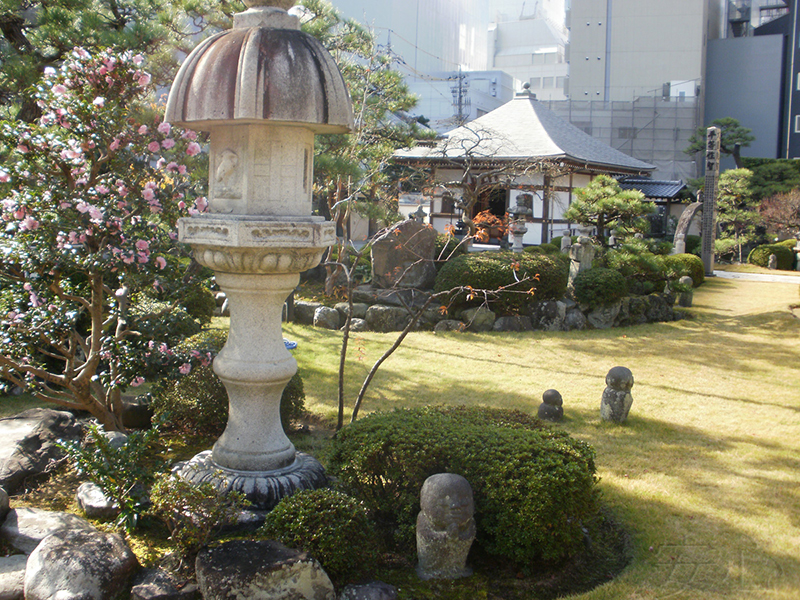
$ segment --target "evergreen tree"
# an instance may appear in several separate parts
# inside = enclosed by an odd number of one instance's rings
[[[737,119],[729,117],[712,120],[710,126],[715,126],[721,129],[720,153],[725,156],[732,156],[738,169],[743,167],[742,159],[740,155],[740,148],[749,146],[755,138],[751,133],[751,129],[742,126]],[[700,127],[689,139],[690,145],[683,151],[687,154],[693,155],[699,152],[705,152],[706,146],[706,128]]]
[[[719,234],[715,249],[718,254],[725,254],[733,251],[742,263],[744,245],[756,239],[756,227],[761,221],[761,217],[758,211],[759,202],[753,198],[751,187],[752,172],[747,169],[735,169],[726,171],[720,175],[718,187],[717,206],[717,219],[719,227]]]

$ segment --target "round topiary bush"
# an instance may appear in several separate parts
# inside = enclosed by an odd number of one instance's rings
[[[587,305],[592,308],[611,304],[621,299],[627,295],[627,285],[625,277],[617,270],[601,267],[595,267],[578,274],[574,281],[574,296],[576,301],[581,304]]]
[[[552,243],[544,243],[539,246],[544,254],[552,254],[560,252],[560,247]]]
[[[507,286],[507,290],[489,298],[493,303],[493,309],[502,314],[517,314],[532,300],[538,301],[562,298],[565,292],[568,276],[568,265],[554,256],[507,252],[479,252],[459,256],[447,262],[438,273],[434,288],[435,293],[468,286],[474,289],[494,291]],[[482,298],[469,299],[469,292],[457,292],[451,299],[453,308],[459,308],[480,303]],[[533,297],[529,292],[533,289]]]
[[[220,435],[226,426],[228,417],[228,397],[224,385],[209,366],[196,366],[187,374],[175,379],[164,378],[154,386],[152,407],[156,420],[164,421],[164,428],[192,434],[213,435]],[[281,421],[285,430],[289,430],[293,421],[299,419],[304,412],[305,393],[303,383],[300,373],[296,373],[289,382],[283,392],[280,409]],[[177,351],[190,351],[211,352],[214,356],[221,350],[227,340],[227,332],[222,330],[207,330],[187,339],[176,347]]]
[[[357,578],[363,571],[365,566],[373,563],[376,552],[375,534],[364,505],[348,495],[328,489],[301,491],[283,499],[267,516],[264,524],[259,531],[260,536],[278,541],[289,547],[305,551],[318,560],[328,575],[339,582]]]
[[[775,254],[777,259],[777,268],[780,270],[792,270],[794,262],[794,253],[790,248],[785,245],[779,244],[767,244],[754,247],[748,256],[747,262],[764,268],[768,267],[770,254]]]
[[[693,283],[693,287],[698,287],[704,282],[705,274],[705,269],[701,258],[693,254],[680,254],[664,256],[662,259],[667,266],[674,265],[675,270],[685,270],[686,274],[692,278]]]
[[[476,541],[487,553],[521,565],[529,565],[537,561],[559,561],[583,548],[582,524],[595,515],[598,509],[593,449],[585,443],[572,439],[565,432],[547,428],[537,419],[515,411],[460,407],[454,408],[425,408],[371,414],[340,431],[329,447],[327,471],[337,477],[344,491],[363,500],[379,530],[403,552],[413,553],[415,520],[419,510],[419,494],[425,479],[435,473],[449,472],[463,475],[473,488],[477,529]]]

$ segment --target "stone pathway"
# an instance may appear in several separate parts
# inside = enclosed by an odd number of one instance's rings
[[[768,282],[791,283],[800,284],[800,275],[787,275],[752,273],[736,272],[715,270],[714,275],[723,279],[735,279],[753,281]]]

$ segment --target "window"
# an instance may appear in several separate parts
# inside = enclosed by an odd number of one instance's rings
[[[636,139],[637,130],[633,127],[619,127],[619,139]]]
[[[560,89],[564,89],[565,87],[566,77],[556,77],[555,83],[555,87]]]
[[[796,133],[800,133],[800,115],[796,115],[795,117],[795,121],[794,132]]]
[[[552,77],[543,77],[542,80],[542,87],[545,88],[552,88],[554,85],[554,78]]]
[[[800,72],[798,72],[796,82],[796,87],[797,91],[800,91]]]
[[[530,78],[530,86],[531,88],[535,88],[537,89],[541,87],[541,77],[534,77]]]

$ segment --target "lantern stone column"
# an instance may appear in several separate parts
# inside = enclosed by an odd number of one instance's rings
[[[249,2],[250,9],[234,16],[234,28],[203,41],[185,60],[170,91],[165,118],[173,124],[209,132],[209,212],[179,220],[179,239],[192,246],[197,262],[214,270],[218,283],[229,299],[231,322],[228,340],[212,365],[229,393],[229,417],[225,431],[210,450],[201,453],[175,470],[181,477],[196,483],[211,482],[220,492],[243,491],[256,508],[270,509],[283,497],[301,489],[321,487],[328,482],[321,464],[310,456],[297,452],[280,425],[280,402],[283,390],[297,369],[296,362],[284,346],[281,325],[283,302],[299,282],[299,273],[319,264],[324,250],[335,242],[334,224],[311,215],[314,133],[346,132],[352,128],[352,106],[341,75],[331,57],[314,38],[300,31],[298,19],[285,11],[293,3],[272,1],[281,6],[262,6]]]

